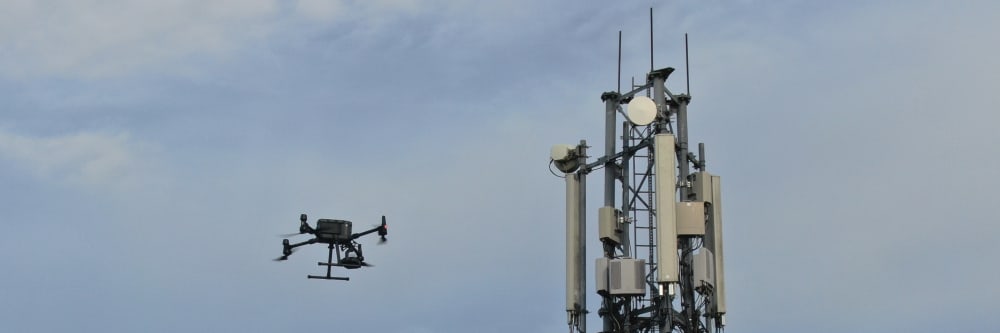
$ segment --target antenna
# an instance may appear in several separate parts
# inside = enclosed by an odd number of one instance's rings
[[[653,60],[654,56],[653,51],[653,9],[654,8],[650,7],[649,15],[650,21],[650,71],[651,73],[654,69]]]
[[[622,47],[621,49],[622,43],[622,32],[623,31],[619,30],[618,39],[618,58],[617,87],[617,91],[620,95],[621,91],[620,87],[621,85],[621,57]]]
[[[688,35],[689,34],[685,33],[685,65],[686,85],[687,95],[690,96],[690,79],[689,72],[690,72],[689,68],[688,45]]]
[[[636,96],[628,103],[627,116],[628,120],[637,126],[644,126],[648,125],[654,121],[657,115],[657,108],[655,102],[648,97],[642,96]]]

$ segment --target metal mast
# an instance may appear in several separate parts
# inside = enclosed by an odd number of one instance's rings
[[[568,322],[571,331],[586,332],[586,236],[585,199],[587,175],[603,168],[603,206],[598,209],[598,233],[603,255],[595,261],[596,290],[602,301],[598,314],[602,319],[601,332],[722,332],[725,326],[725,296],[724,289],[720,177],[707,173],[704,144],[699,143],[697,155],[689,150],[688,117],[689,94],[673,94],[666,86],[666,81],[675,69],[669,67],[649,71],[644,84],[634,85],[629,92],[612,91],[603,93],[605,124],[605,154],[588,162],[586,141],[582,141],[577,145],[557,145],[552,148],[551,162],[566,175],[567,307]],[[685,34],[685,54],[687,54],[687,38]],[[619,124],[619,114],[626,120]]]

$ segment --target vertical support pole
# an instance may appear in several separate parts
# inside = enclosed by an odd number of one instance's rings
[[[689,325],[685,328],[685,332],[694,333],[698,332],[699,319],[695,301],[693,277],[693,249],[694,237],[686,237],[680,242],[681,260],[681,266],[686,267],[681,272],[681,291],[682,303],[687,321]],[[688,185],[689,165],[687,110],[690,97],[686,95],[677,95],[675,101],[677,120],[676,126],[678,139],[677,148],[677,160],[679,164],[678,179],[680,186],[680,201],[690,201],[689,195],[691,191]]]
[[[605,164],[604,173],[605,177],[604,186],[604,207],[614,207],[615,199],[614,183],[616,176],[616,170],[614,160],[610,159],[616,152],[616,114],[619,102],[620,95],[615,92],[606,92],[600,97],[605,104],[605,157],[609,158]]]
[[[602,208],[609,208],[613,209],[615,201],[614,195],[615,167],[614,160],[609,158],[615,154],[616,148],[615,136],[616,116],[617,106],[620,95],[616,92],[606,92],[601,95],[601,99],[605,104],[605,153],[604,157],[609,159],[605,162],[604,169],[604,199]],[[603,327],[602,332],[609,332],[613,329],[611,318],[614,314],[610,313],[609,297],[603,296],[602,305],[601,309],[604,310],[602,324]],[[610,258],[614,255],[614,250],[617,245],[612,242],[605,242],[603,247],[604,251],[604,256]]]
[[[586,309],[586,222],[586,178],[587,174],[583,172],[579,172],[579,191],[578,195],[579,199],[579,213],[578,227],[580,231],[578,235],[579,248],[580,254],[578,258],[578,270],[580,294],[581,307],[577,327],[578,331],[582,333],[586,333],[586,315],[588,312]],[[586,142],[581,140],[579,148],[582,162],[586,162]]]
[[[688,186],[685,186],[688,180],[689,171],[688,140],[687,111],[687,106],[690,100],[689,96],[683,95],[678,95],[676,103],[677,106],[676,115],[677,142],[678,146],[677,153],[678,165],[679,163],[678,178],[681,183],[680,192],[680,201],[689,201],[688,195],[690,191]]]
[[[615,183],[617,168],[615,164],[615,160],[610,158],[616,153],[616,119],[620,96],[617,92],[606,92],[601,95],[602,100],[605,104],[605,153],[604,157],[607,159],[604,165],[604,203],[602,207],[610,210],[614,210],[615,200]],[[620,247],[621,243],[606,242],[604,248],[606,257],[614,257],[615,247]],[[617,221],[612,221],[612,223],[616,223],[615,228],[617,230],[623,226],[617,225]],[[621,241],[620,235],[617,241]],[[623,235],[628,232],[622,232]]]
[[[665,82],[666,76],[654,71],[649,74],[650,78],[653,82],[653,94],[652,98],[657,107],[658,114],[661,115],[662,122],[669,122],[669,116],[665,113],[666,109],[665,88]],[[659,130],[662,131],[666,126],[659,125]]]
[[[582,171],[566,174],[566,297],[567,322],[571,329],[575,328],[578,332],[586,333],[586,279],[585,275],[586,265],[585,261],[586,251],[586,229],[585,220],[586,193],[585,184],[586,174]],[[580,144],[577,148],[582,159],[585,159],[585,141]]]
[[[632,248],[631,241],[631,233],[632,229],[629,225],[630,211],[629,203],[630,185],[630,177],[628,176],[630,168],[630,163],[633,153],[622,155],[621,164],[621,209],[622,215],[625,219],[625,225],[623,225],[622,242],[622,246],[623,256],[630,257]],[[622,140],[623,152],[628,151],[630,144],[629,137],[630,125],[628,121],[622,122]]]
[[[330,263],[334,262],[332,261],[333,253],[335,245],[331,243],[329,246],[328,261],[326,262]],[[326,272],[327,277],[330,277],[332,272],[332,265],[327,265],[327,274]],[[339,247],[338,249],[338,264],[340,260],[339,251]]]

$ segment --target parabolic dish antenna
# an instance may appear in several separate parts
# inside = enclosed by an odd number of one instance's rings
[[[628,103],[627,116],[632,123],[637,126],[643,126],[648,125],[654,121],[657,115],[657,109],[654,101],[648,97],[642,96],[635,97]]]

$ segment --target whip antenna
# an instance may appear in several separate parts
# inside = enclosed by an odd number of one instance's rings
[[[688,35],[689,34],[685,33],[685,65],[686,85],[687,95],[690,96],[690,77],[688,50]]]

